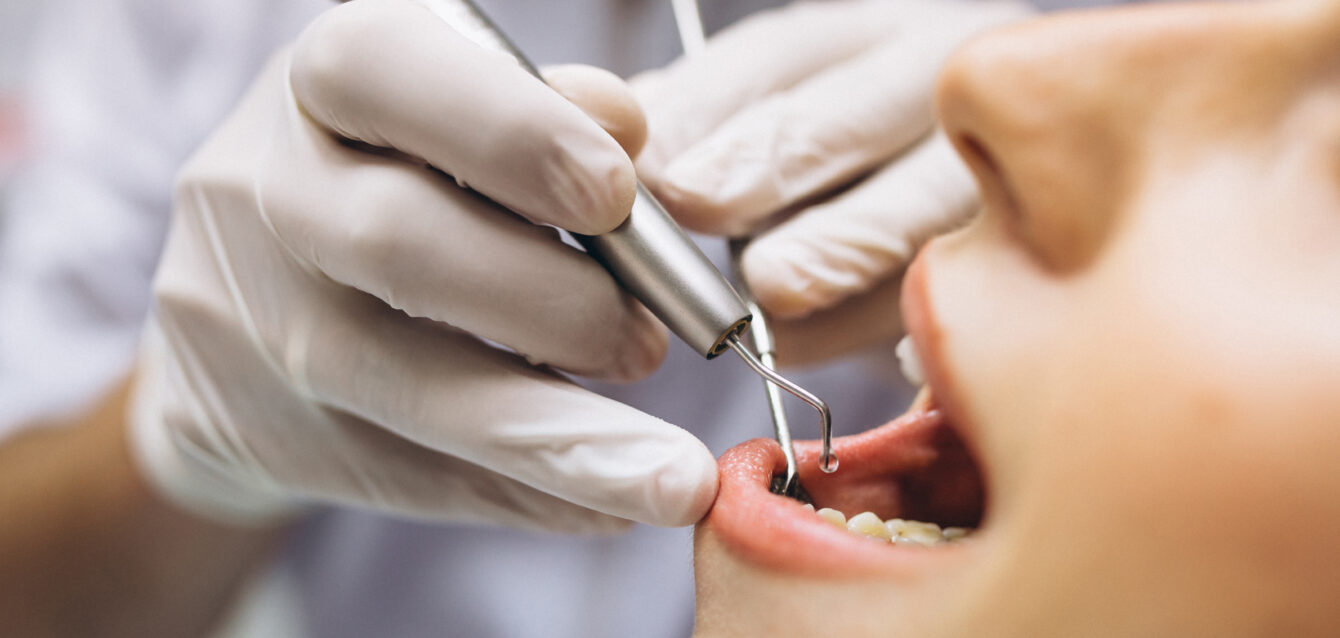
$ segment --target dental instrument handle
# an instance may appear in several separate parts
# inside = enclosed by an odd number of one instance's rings
[[[728,349],[727,338],[745,331],[752,317],[734,288],[639,181],[630,215],[621,225],[609,232],[595,236],[572,233],[573,237],[630,292],[675,334],[705,358],[711,359]],[[471,0],[420,0],[423,4],[461,33],[483,47],[504,52],[514,57],[523,68],[542,80],[539,71],[528,59]]]
[[[639,182],[637,195],[628,219],[610,232],[594,236],[574,234],[578,242],[674,333],[700,354],[710,359],[727,350],[726,340],[743,332],[750,325],[752,314],[726,279],[669,216],[643,185]]]

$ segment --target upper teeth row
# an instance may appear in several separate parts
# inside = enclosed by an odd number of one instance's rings
[[[829,508],[822,508],[816,512],[819,517],[839,528],[870,537],[890,541],[896,544],[905,544],[929,546],[960,539],[968,535],[972,530],[962,527],[947,527],[943,529],[934,523],[908,520],[896,518],[885,521],[871,511],[863,512],[847,519],[841,511]],[[814,507],[806,503],[805,507],[813,511]]]
[[[915,386],[919,387],[925,384],[924,370],[914,344],[909,336],[904,336],[896,346],[895,353],[899,360],[902,373],[907,380]]]

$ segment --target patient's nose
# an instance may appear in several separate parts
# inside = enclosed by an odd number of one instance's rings
[[[1138,68],[1152,63],[1157,51],[1137,52],[1143,41],[1119,20],[1098,20],[1082,15],[1039,20],[989,34],[965,47],[947,63],[939,85],[939,106],[944,127],[979,176],[989,215],[1002,215],[1014,234],[1045,266],[1062,271],[1087,263],[1100,250],[1138,157],[1150,96],[1161,90]]]
[[[1099,254],[1142,184],[1161,170],[1214,152],[1224,141],[1268,130],[1280,120],[1310,76],[1335,66],[1335,34],[1340,34],[1340,3],[1333,0],[1295,0],[1279,2],[1213,3],[1115,8],[1056,15],[984,35],[958,52],[946,64],[939,86],[939,110],[947,133],[973,165],[983,187],[988,214],[1003,215],[1009,227],[1046,266],[1064,271],[1082,266]]]

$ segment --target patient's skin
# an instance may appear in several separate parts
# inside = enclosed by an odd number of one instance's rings
[[[962,51],[948,65],[939,94],[944,126],[979,176],[987,210],[972,226],[931,243],[906,275],[904,317],[926,366],[935,400],[981,466],[986,511],[977,535],[956,544],[922,549],[883,544],[820,524],[797,504],[767,494],[763,482],[781,461],[774,443],[754,441],[724,456],[721,497],[697,534],[698,636],[876,635],[955,636],[1286,636],[1340,634],[1340,228],[1340,1],[1283,0],[1272,2],[1112,9],[1052,17],[987,36]],[[888,518],[917,493],[890,480],[916,476],[915,465],[934,462],[937,411],[915,413],[838,449],[844,466],[829,480],[814,472],[813,448],[806,448],[807,481],[821,506],[844,493],[823,481],[850,481],[847,515],[869,508]],[[972,501],[944,494],[946,507]],[[924,517],[973,515],[930,510]]]

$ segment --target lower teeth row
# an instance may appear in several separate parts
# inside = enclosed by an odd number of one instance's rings
[[[872,512],[866,511],[847,519],[841,511],[829,508],[821,508],[816,513],[819,517],[835,526],[856,534],[904,545],[932,546],[961,539],[969,535],[972,530],[964,527],[949,527],[943,528],[933,523],[900,519],[896,518],[885,521]],[[814,506],[806,504],[807,509],[814,512]]]

